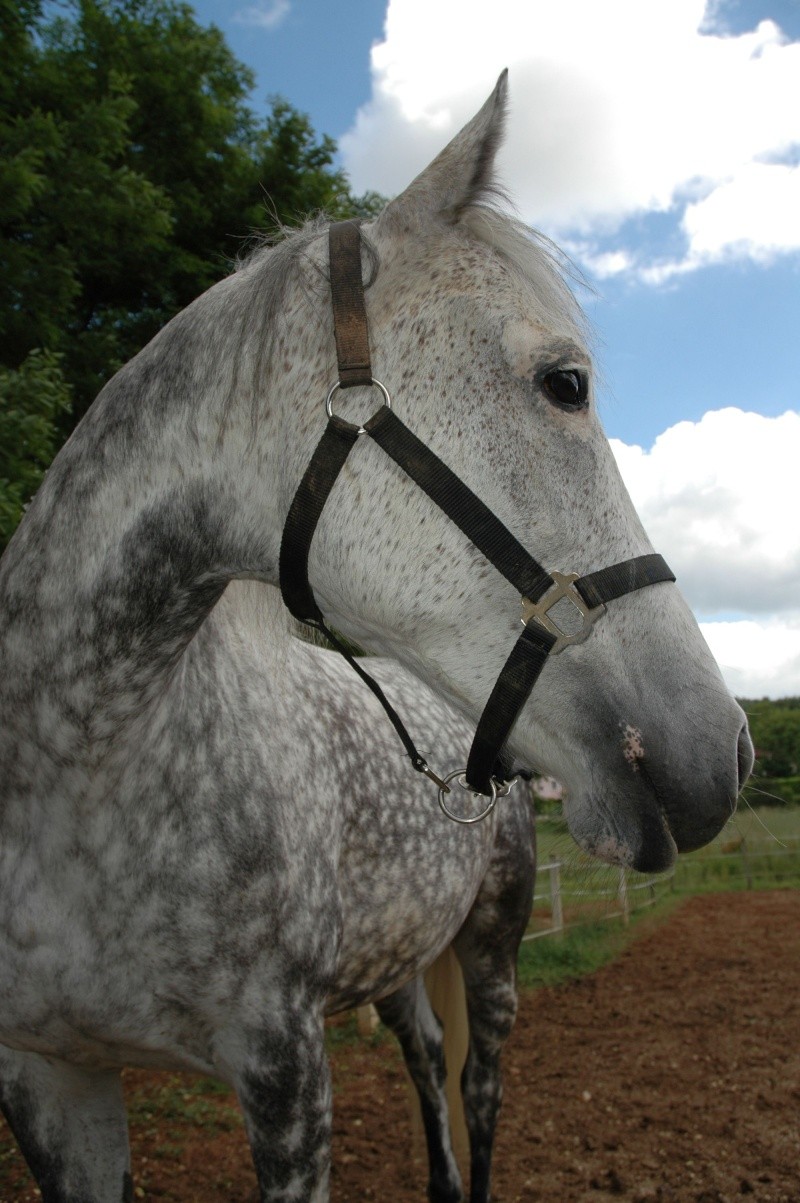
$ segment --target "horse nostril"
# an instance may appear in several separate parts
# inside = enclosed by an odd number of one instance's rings
[[[738,784],[741,791],[752,770],[754,761],[754,750],[746,721],[739,732],[737,747]]]

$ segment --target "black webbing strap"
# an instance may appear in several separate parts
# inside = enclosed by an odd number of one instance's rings
[[[460,529],[506,579],[524,596],[535,603],[553,586],[553,579],[506,528],[494,514],[444,462],[412,433],[387,406],[382,406],[364,425],[365,430],[374,440]]]
[[[450,468],[410,431],[386,405],[364,424],[366,432],[447,515],[522,596],[536,603],[554,584],[553,579],[486,506]],[[537,622],[526,627],[514,646],[486,703],[471,747],[465,781],[480,794],[491,794],[491,778],[497,779],[506,740],[539,675],[557,638]],[[660,554],[651,554],[628,560],[580,578],[574,585],[591,609],[647,585],[675,579]]]
[[[317,446],[292,502],[283,531],[279,560],[280,585],[284,602],[295,618],[322,631],[333,646],[343,657],[380,702],[402,743],[415,769],[427,774],[439,785],[447,788],[432,771],[418,751],[402,721],[380,686],[365,670],[333,630],[329,628],[317,604],[308,578],[308,560],[314,533],[326,501],[350,450],[358,437],[358,427],[332,417]]]
[[[284,602],[295,618],[322,631],[381,704],[403,745],[415,769],[428,775],[441,788],[448,789],[419,753],[402,721],[380,686],[359,663],[335,632],[328,627],[318,606],[308,577],[308,561],[314,533],[329,494],[359,434],[358,426],[331,416],[294,496],[283,530],[279,559],[279,579]],[[333,309],[339,386],[343,388],[370,384],[372,380],[368,332],[361,275],[361,246],[358,225],[352,222],[339,222],[329,228],[330,281]]]
[[[502,780],[500,765],[507,765],[506,741],[556,641],[556,637],[537,622],[532,620],[526,627],[512,649],[483,710],[470,750],[465,781],[479,793],[491,794],[491,779]],[[629,593],[656,583],[675,581],[675,577],[660,554],[652,553],[633,558],[584,576],[574,582],[574,586],[591,609]]]
[[[314,532],[330,492],[358,436],[358,427],[338,421],[330,420],[317,446],[293,499],[283,530],[279,563],[280,585],[284,602],[294,617],[300,621],[314,625],[324,622],[323,616],[317,605],[308,577],[308,560]]]
[[[506,765],[501,768],[505,745],[512,727],[526,702],[556,640],[555,636],[536,622],[524,627],[501,671],[484,708],[471,745],[466,771],[466,782],[478,793],[490,795],[492,779],[503,780],[508,769]]]
[[[436,504],[528,602],[538,603],[556,582],[526,550],[485,504],[384,405],[365,423],[364,430]],[[280,581],[284,602],[295,617],[322,630],[383,706],[416,769],[423,772],[447,790],[417,750],[401,720],[380,687],[326,624],[308,579],[308,560],[314,532],[331,490],[359,434],[359,427],[332,416],[294,496],[284,529],[280,553]],[[495,797],[497,783],[506,780],[510,768],[506,746],[508,736],[554,646],[565,642],[541,624],[550,621],[549,615],[540,622],[532,616],[508,656],[481,715],[469,755],[466,778],[471,790]],[[329,227],[331,286],[340,388],[372,383],[368,334],[361,275],[360,236],[357,224],[347,221]],[[660,555],[650,553],[575,579],[574,586],[590,610],[647,585],[676,579]]]
[[[575,587],[591,609],[607,602],[650,585],[663,582],[674,582],[676,578],[660,554],[652,553],[631,559],[583,576],[575,582]]]

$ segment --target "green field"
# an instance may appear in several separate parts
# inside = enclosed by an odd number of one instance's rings
[[[763,888],[771,884],[800,886],[800,808],[739,805],[741,807],[711,844],[697,851],[680,856],[674,870],[650,879],[632,872],[626,875],[631,892],[651,881],[659,894],[668,882],[671,890],[681,892],[709,888]],[[579,850],[570,837],[563,819],[555,814],[537,817],[537,843],[540,872],[537,894],[546,889],[545,871],[548,861],[557,860],[562,864],[562,880],[565,894],[582,891],[587,895],[615,891],[620,871],[602,865]]]
[[[542,934],[523,943],[519,963],[520,983],[525,986],[556,983],[588,973],[611,960],[642,927],[657,921],[684,897],[704,891],[800,887],[800,808],[776,807],[752,807],[741,803],[741,808],[711,844],[701,850],[680,856],[673,871],[650,877],[601,864],[581,852],[570,838],[565,822],[558,814],[537,817],[538,871],[534,908],[528,932]],[[556,861],[564,928],[559,934],[546,934],[555,922],[549,866]],[[623,923],[620,890],[622,876],[629,910],[629,924]]]

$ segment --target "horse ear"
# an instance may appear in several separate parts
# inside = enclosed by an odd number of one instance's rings
[[[412,183],[386,207],[386,218],[399,219],[436,212],[455,222],[465,209],[485,198],[486,193],[492,191],[494,161],[503,137],[507,105],[507,70],[503,70],[492,93],[479,111]]]

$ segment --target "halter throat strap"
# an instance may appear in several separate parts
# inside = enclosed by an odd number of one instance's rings
[[[646,586],[676,579],[660,555],[650,553],[583,576],[546,571],[460,478],[401,422],[387,402],[360,428],[332,414],[330,401],[335,389],[373,384],[367,319],[361,270],[361,243],[358,225],[352,222],[333,223],[329,230],[331,292],[339,379],[328,395],[329,421],[293,499],[284,527],[280,556],[280,582],[284,603],[297,619],[323,630],[380,701],[404,745],[414,767],[448,790],[417,750],[403,723],[379,687],[326,624],[308,579],[308,561],[314,532],[331,490],[360,433],[368,435],[417,484],[521,595],[523,630],[507,658],[480,717],[468,759],[466,781],[470,790],[495,798],[511,772],[505,743],[549,656],[586,637],[609,601]],[[582,624],[573,634],[563,630],[548,612],[563,599],[570,601]]]

